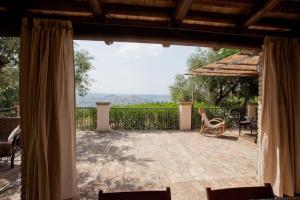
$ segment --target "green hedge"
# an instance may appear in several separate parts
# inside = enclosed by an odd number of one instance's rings
[[[112,107],[110,110],[110,125],[112,129],[119,130],[157,130],[174,129],[178,129],[178,108],[120,108]]]

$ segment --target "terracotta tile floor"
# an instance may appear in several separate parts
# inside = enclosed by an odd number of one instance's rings
[[[82,132],[77,132],[77,160],[78,182],[81,199],[97,199],[97,193],[99,189],[106,191],[119,191],[163,189],[167,186],[171,186],[172,200],[185,200],[206,199],[205,187],[220,188],[225,187],[248,186],[257,185],[256,177],[257,161],[257,145],[244,139],[238,139],[235,132],[229,132],[224,136],[217,138],[204,136],[195,131],[189,132],[174,131],[130,132],[121,132],[113,131],[106,133]],[[12,171],[7,168],[3,162],[0,166],[0,199],[16,199],[19,195],[19,165]],[[6,180],[6,186],[2,186]]]
[[[121,191],[140,190],[163,189],[167,186],[171,186],[172,200],[185,200],[206,199],[205,187],[209,186],[215,188],[257,185],[256,177],[257,159],[257,148],[255,144],[238,138],[231,134],[219,138],[207,137],[194,132],[166,131],[158,132],[121,132],[99,133],[88,133],[80,132],[78,135],[77,156],[77,167],[79,175],[79,186],[82,199],[97,199],[97,190],[101,189],[105,191]]]

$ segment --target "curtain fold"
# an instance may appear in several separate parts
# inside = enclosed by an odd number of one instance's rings
[[[262,73],[263,79],[262,104],[261,131],[259,146],[259,160],[258,177],[261,184],[268,182],[272,184],[274,193],[279,196],[287,195],[292,196],[296,193],[300,193],[300,43],[298,39],[277,38],[273,37],[266,37],[263,45],[264,64]]]
[[[67,199],[78,199],[77,180],[76,176],[75,133],[75,97],[74,74],[73,51],[73,36],[71,22],[60,20],[32,19],[34,21],[30,24],[27,19],[23,19],[21,35],[20,84],[21,120],[23,145],[22,160],[22,199],[33,199],[54,200]]]

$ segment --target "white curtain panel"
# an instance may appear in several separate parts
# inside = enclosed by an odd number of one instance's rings
[[[263,78],[262,105],[261,132],[259,143],[259,162],[258,175],[260,184],[271,183],[275,194],[279,196],[286,195],[293,196],[295,192],[300,194],[300,43],[298,39],[266,37],[264,43],[263,49],[264,63],[262,74]]]
[[[21,35],[20,78],[21,125],[23,146],[22,159],[22,198],[30,199],[50,200],[73,199],[78,199],[75,151],[75,101],[73,49],[73,39],[72,26],[70,21],[38,19],[34,19],[29,23],[28,19],[23,19]]]

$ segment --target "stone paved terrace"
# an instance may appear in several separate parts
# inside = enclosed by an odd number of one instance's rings
[[[106,191],[122,191],[163,189],[167,186],[171,187],[172,200],[185,200],[206,199],[205,187],[219,188],[226,187],[251,186],[257,185],[256,176],[257,172],[257,145],[244,139],[239,139],[232,133],[217,138],[204,136],[195,131],[191,132],[171,131],[135,132],[121,132],[114,131],[106,133],[82,132],[77,132],[77,168],[79,180],[78,181],[81,199],[97,199],[97,193],[99,189]],[[18,172],[19,166],[11,172],[2,162],[0,165],[0,188],[5,181],[5,177],[11,181],[12,184],[0,189],[0,199],[14,199],[18,197],[19,187]]]

